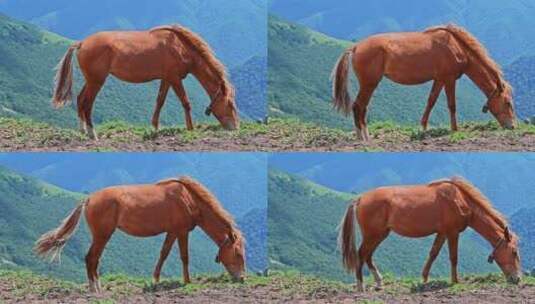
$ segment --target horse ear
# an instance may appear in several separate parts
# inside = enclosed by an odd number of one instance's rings
[[[511,240],[511,236],[509,230],[510,229],[506,226],[504,230],[504,237],[507,242],[510,242]]]
[[[233,243],[237,240],[237,236],[232,230],[229,234],[229,237],[231,241],[231,243]]]

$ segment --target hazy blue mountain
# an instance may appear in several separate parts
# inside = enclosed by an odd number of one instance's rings
[[[165,178],[187,175],[194,177],[203,183],[217,195],[226,205],[233,214],[239,217],[244,215],[251,210],[266,208],[267,196],[265,185],[266,155],[250,153],[106,153],[102,154],[80,153],[54,153],[40,154],[39,158],[32,153],[19,154],[15,153],[0,154],[0,165],[37,178],[46,182],[71,191],[89,193],[108,186],[122,184],[152,183]]]
[[[274,117],[293,118],[326,126],[347,129],[354,128],[353,119],[344,117],[332,109],[331,98],[332,84],[330,78],[331,72],[339,57],[351,42],[333,38],[292,22],[288,22],[276,16],[270,16],[268,26],[269,45],[268,50],[268,96],[269,114]],[[425,107],[431,87],[431,82],[422,85],[408,86],[397,84],[384,78],[373,95],[369,108],[368,122],[391,121],[401,124],[418,124]],[[471,81],[464,77],[458,82],[456,94],[457,98],[457,114],[460,121],[477,121],[493,119],[489,114],[481,114],[481,108],[485,101],[485,97]],[[450,124],[449,112],[446,106],[445,94],[442,92],[430,118],[431,125]],[[357,93],[357,81],[350,71],[350,94],[354,97]]]
[[[305,155],[301,154],[281,154],[271,155],[269,159],[270,166],[307,178],[314,182],[339,191],[360,193],[380,186],[398,184],[414,184],[427,183],[434,180],[455,175],[463,176],[482,190],[498,209],[509,216],[521,208],[531,207],[533,203],[529,198],[535,196],[535,181],[532,168],[535,164],[535,157],[529,153],[373,153],[356,154],[336,153],[327,156],[320,153],[310,153]]]
[[[518,59],[509,65],[505,67],[504,71],[507,78],[515,90],[513,92],[516,112],[518,116],[525,119],[529,119],[535,116],[535,56],[526,56]]]
[[[270,12],[335,37],[350,40],[359,40],[372,34],[393,31],[418,31],[434,25],[452,22],[465,27],[478,37],[500,63],[505,64],[509,63],[521,56],[535,54],[535,40],[526,38],[535,36],[535,23],[532,17],[535,13],[535,2],[521,0],[501,1],[469,0],[438,0],[434,1],[418,0],[398,1],[394,0],[362,1],[342,0],[338,1],[320,0],[272,0],[269,7]]]
[[[32,252],[33,243],[41,234],[58,226],[84,195],[79,193],[71,192],[26,175],[17,173],[0,165],[0,249],[0,268],[16,268],[29,269],[40,274],[47,274],[66,279],[80,281],[85,280],[85,269],[84,258],[90,244],[90,237],[85,223],[81,223],[79,230],[67,244],[62,256],[61,263],[51,265],[37,258]],[[164,235],[148,238],[136,238],[117,231],[107,245],[101,261],[100,273],[122,273],[138,276],[150,276],[158,258]],[[266,236],[265,219],[266,201],[260,202],[261,196],[245,200],[252,206],[247,214],[238,217],[232,210],[234,201],[243,202],[242,193],[235,193],[234,197],[220,198],[222,204],[234,215],[247,240],[247,251],[248,269],[252,271],[262,270],[265,266],[266,247],[265,242]],[[190,266],[193,273],[222,273],[224,269],[213,261],[218,248],[200,229],[196,229],[190,239]],[[181,278],[181,264],[177,254],[178,250],[175,245],[164,267],[164,277]],[[216,195],[227,192],[225,188],[210,188]],[[264,183],[260,185],[249,184],[249,187],[255,187],[262,191],[266,188]],[[258,225],[251,225],[252,221]]]
[[[63,127],[77,127],[78,123],[75,102],[61,110],[54,110],[50,104],[51,94],[53,89],[54,69],[72,41],[24,22],[0,14],[0,116],[29,118]],[[96,124],[112,120],[122,120],[137,124],[149,125],[160,82],[154,81],[144,84],[131,84],[120,81],[110,76],[95,101],[93,119]],[[236,99],[242,119],[258,119],[265,116],[265,79],[265,66],[260,58],[266,58],[262,57],[246,57],[234,66],[227,60],[222,61],[227,65],[232,81],[236,88]],[[209,98],[193,76],[189,76],[185,81],[186,90],[192,103],[192,114],[195,122],[216,121],[213,117],[204,116],[204,110],[209,102]],[[161,117],[162,125],[175,125],[184,121],[183,110],[174,93],[170,90]],[[83,78],[78,68],[75,66],[75,88],[73,94],[77,95],[83,84]]]
[[[177,0],[163,0],[159,1],[141,0],[132,1],[124,0],[74,0],[70,1],[60,0],[50,0],[39,2],[28,0],[0,0],[0,11],[16,18],[31,22],[43,28],[69,38],[78,40],[98,31],[120,29],[145,29],[163,24],[176,23],[184,25],[201,34],[211,45],[224,61],[233,66],[242,63],[252,56],[258,55],[265,56],[266,44],[266,0],[236,0],[232,1],[216,0],[187,1]]]
[[[304,178],[277,170],[269,170],[269,193],[268,224],[269,230],[268,251],[270,267],[276,269],[296,269],[302,272],[315,274],[324,277],[352,282],[355,278],[343,271],[340,254],[337,248],[337,228],[350,200],[357,195],[336,191],[314,183]],[[414,239],[401,237],[392,232],[377,250],[373,260],[382,272],[397,276],[419,276],[432,244],[433,237]],[[490,250],[489,245],[469,229],[461,237],[459,248],[459,269],[461,274],[493,272],[499,271],[496,266],[488,264],[485,257]],[[447,250],[445,246],[432,269],[432,275],[448,276],[450,267]],[[360,234],[357,239],[361,239]]]

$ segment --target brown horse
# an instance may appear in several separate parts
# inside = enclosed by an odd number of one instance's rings
[[[436,181],[426,185],[381,187],[363,194],[350,204],[340,226],[339,239],[339,246],[343,255],[343,264],[347,270],[356,273],[358,291],[363,291],[362,267],[365,262],[374,276],[377,290],[382,287],[382,277],[371,259],[375,250],[391,231],[406,237],[419,238],[437,234],[422,274],[425,283],[432,265],[446,239],[448,243],[451,266],[451,283],[458,283],[457,268],[458,235],[469,226],[481,235],[492,245],[493,249],[488,259],[489,263],[495,260],[509,281],[517,284],[521,277],[521,270],[517,236],[509,231],[507,220],[498,211],[494,209],[488,199],[473,185],[461,178],[455,177],[450,179]],[[355,216],[360,227],[362,242],[357,253],[355,245],[355,231],[354,222]]]
[[[384,75],[394,82],[406,85],[422,84],[433,79],[433,84],[421,122],[424,130],[426,130],[430,113],[441,91],[445,87],[452,131],[457,131],[455,90],[457,80],[465,73],[488,98],[483,108],[484,113],[490,110],[503,128],[515,128],[515,118],[511,87],[504,78],[501,69],[489,56],[483,45],[471,34],[459,26],[448,25],[429,28],[422,32],[391,33],[375,35],[363,40],[346,50],[339,59],[332,73],[333,83],[333,102],[336,109],[346,115],[353,113],[357,134],[360,139],[369,140],[366,119],[367,108],[373,93]],[[350,60],[361,87],[354,103],[351,102],[347,86]]]
[[[147,31],[125,31],[99,32],[71,45],[59,63],[52,102],[55,107],[61,107],[72,99],[72,54],[77,50],[77,57],[85,82],[77,100],[78,113],[81,131],[96,139],[91,116],[94,100],[109,74],[127,82],[140,83],[161,79],[159,92],[152,120],[153,127],[158,129],[160,111],[165,101],[169,89],[171,86],[181,102],[185,112],[187,129],[192,130],[191,105],[183,85],[182,80],[190,73],[196,77],[212,101],[205,111],[206,115],[214,114],[224,128],[233,130],[239,128],[238,111],[234,100],[235,96],[233,87],[228,80],[224,66],[217,59],[208,44],[196,34],[184,27],[174,25],[157,27]]]
[[[42,235],[36,243],[35,252],[41,256],[51,256],[52,260],[58,257],[69,238],[75,233],[81,214],[85,213],[86,220],[92,235],[92,244],[86,256],[86,266],[90,290],[100,292],[100,285],[98,271],[98,263],[105,246],[117,228],[128,234],[139,237],[149,237],[163,233],[167,233],[153,277],[155,282],[159,281],[161,267],[168,255],[175,239],[177,238],[182,261],[184,282],[189,283],[188,233],[198,226],[220,247],[215,262],[221,262],[235,280],[244,281],[245,257],[244,240],[233,219],[208,189],[196,181],[188,177],[181,178],[164,180],[154,184],[109,187],[92,194],[77,206],[58,228]]]

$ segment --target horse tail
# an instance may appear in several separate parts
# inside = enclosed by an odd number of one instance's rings
[[[37,255],[44,258],[49,257],[51,262],[57,259],[59,260],[62,251],[66,243],[72,236],[75,232],[78,226],[80,218],[89,199],[85,199],[65,218],[59,227],[44,234],[36,241],[34,251]]]
[[[351,113],[351,105],[352,105],[350,97],[348,90],[348,76],[350,61],[354,48],[354,47],[344,50],[344,52],[339,58],[331,74],[333,106],[337,111],[342,113],[347,116]]]
[[[356,270],[356,266],[360,263],[355,243],[356,239],[355,232],[355,222],[356,216],[355,207],[358,206],[359,200],[351,202],[351,203],[348,207],[346,212],[339,226],[338,245],[343,257],[343,264],[345,269],[349,272],[353,272]]]
[[[81,42],[74,42],[68,49],[63,57],[60,61],[55,69],[57,70],[55,77],[54,93],[52,99],[52,103],[55,108],[60,108],[72,100],[73,73],[72,58],[75,51],[81,47]]]

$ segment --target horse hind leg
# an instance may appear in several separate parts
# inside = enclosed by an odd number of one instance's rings
[[[103,84],[103,83],[87,83],[85,91],[84,102],[84,112],[85,122],[87,126],[87,133],[90,138],[94,140],[99,140],[93,126],[92,117],[92,111],[95,99]]]
[[[373,261],[373,254],[381,242],[388,236],[389,232],[389,230],[375,240],[370,246],[370,252],[368,257],[366,260],[367,265],[370,271],[374,277],[375,283],[376,283],[375,290],[382,290],[382,284],[383,280],[382,276]]]
[[[377,85],[377,84],[373,85],[361,86],[355,102],[353,105],[353,111],[355,124],[358,138],[361,140],[368,141],[369,139],[369,134],[366,121],[367,109],[368,106],[373,93]]]
[[[105,246],[111,237],[113,230],[109,235],[94,237],[90,248],[87,254],[85,259],[90,292],[95,292],[100,293],[101,287],[99,278],[98,269],[99,261]]]
[[[85,120],[85,112],[84,108],[85,100],[85,94],[86,86],[85,83],[77,98],[77,109],[79,120],[79,124],[80,132],[83,134],[87,134],[87,128]]]

